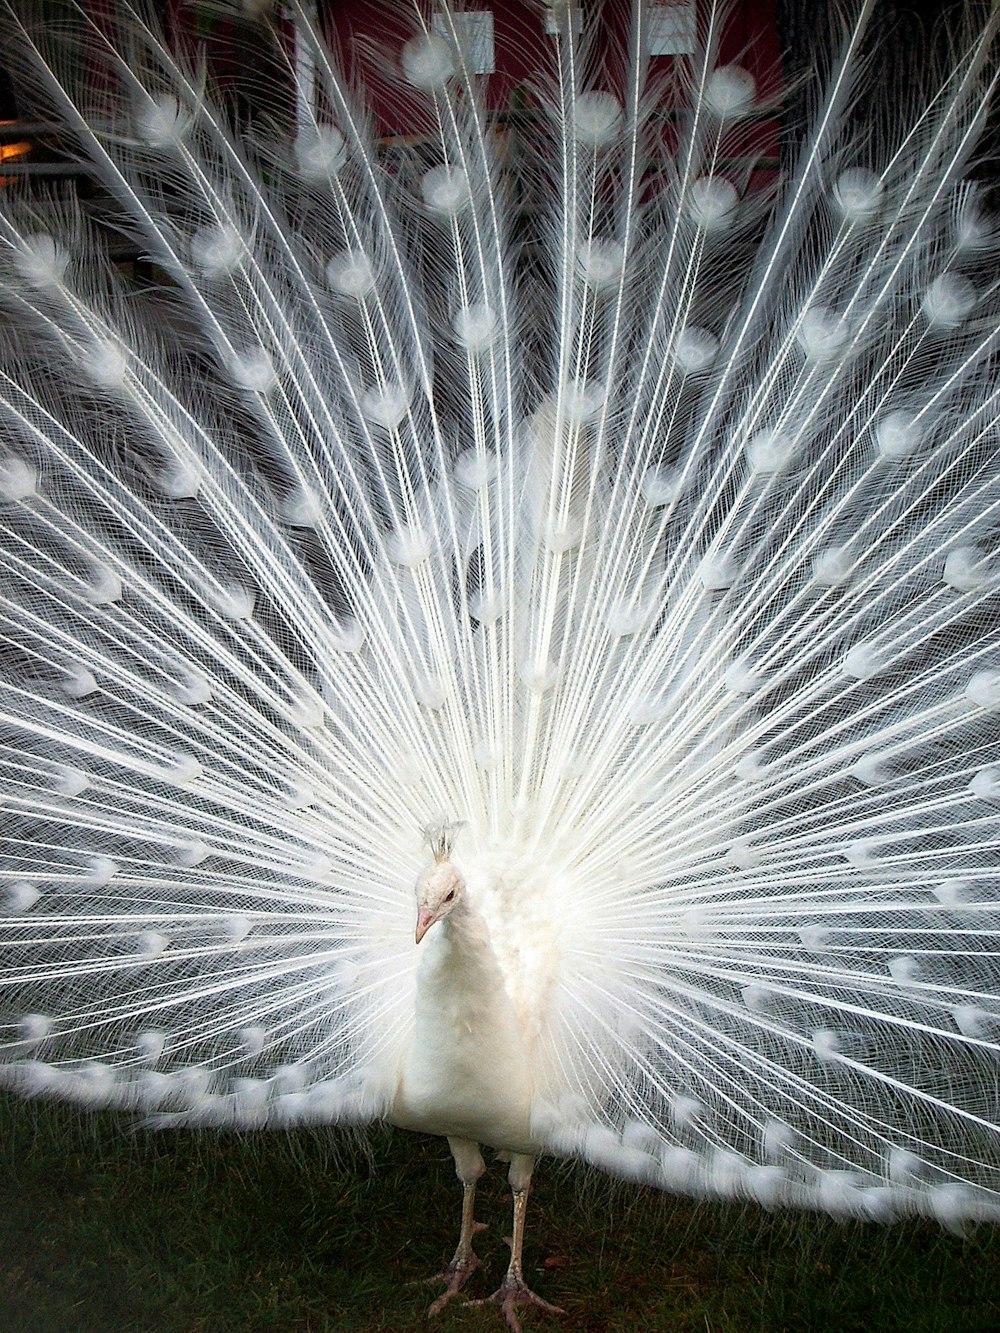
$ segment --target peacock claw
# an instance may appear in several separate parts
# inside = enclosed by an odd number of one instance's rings
[[[528,1288],[521,1278],[508,1273],[497,1291],[487,1297],[466,1302],[470,1306],[493,1304],[500,1308],[511,1333],[522,1333],[522,1327],[516,1312],[518,1306],[533,1306],[553,1315],[565,1315],[565,1310],[542,1299]]]
[[[462,1290],[477,1269],[482,1267],[482,1261],[472,1248],[472,1236],[479,1232],[487,1229],[486,1223],[472,1223],[471,1234],[466,1244],[460,1244],[451,1262],[442,1272],[421,1280],[421,1284],[444,1282],[447,1288],[431,1305],[428,1310],[428,1318],[434,1317],[441,1312],[451,1299]]]

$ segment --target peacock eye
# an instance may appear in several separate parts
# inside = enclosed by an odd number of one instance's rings
[[[446,896],[444,900],[446,903],[453,900],[455,896],[455,890],[451,890]]]

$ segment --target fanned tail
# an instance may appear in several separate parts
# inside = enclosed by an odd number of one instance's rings
[[[399,55],[400,86],[431,147],[389,159],[305,5],[271,31],[274,87],[297,86],[291,136],[237,137],[193,67],[129,4],[108,27],[67,6],[68,24],[107,78],[89,93],[22,28],[23,75],[66,125],[162,283],[140,294],[111,267],[79,212],[25,204],[0,214],[3,302],[12,327],[0,364],[3,671],[3,1078],[22,1089],[230,1125],[370,1118],[386,1112],[413,1011],[412,885],[427,855],[422,830],[461,823],[453,851],[491,931],[535,1052],[537,1142],[667,1186],[877,1216],[923,1210],[947,1220],[996,1214],[1000,991],[996,942],[1000,547],[998,230],[965,177],[996,82],[996,16],[963,37],[949,73],[884,145],[851,130],[871,2],[859,7],[786,185],[742,167],[769,102],[743,67],[725,64],[725,7],[706,6],[694,55],[667,76],[648,54],[650,17],[641,8],[609,44],[556,5],[531,112],[497,135],[455,11],[419,17]]]

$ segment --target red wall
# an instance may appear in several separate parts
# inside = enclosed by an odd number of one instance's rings
[[[426,100],[404,83],[399,71],[399,52],[415,29],[406,5],[378,0],[319,0],[325,30],[374,116],[378,132],[387,138],[418,139],[431,128]],[[758,99],[768,100],[774,117],[755,117],[729,131],[726,144],[732,160],[757,159],[764,172],[751,179],[750,185],[772,178],[777,159],[778,129],[776,96],[783,85],[773,0],[744,0],[732,6],[720,40],[719,64],[738,63],[749,69],[757,81]],[[545,32],[543,13],[538,0],[467,0],[467,8],[493,10],[496,72],[480,77],[479,90],[489,108],[502,113],[520,98],[531,97],[530,85],[546,82],[546,63],[553,66],[556,44]],[[589,17],[597,13],[599,25],[590,56],[594,85],[622,92],[632,5],[626,0],[584,0]],[[238,27],[221,17],[212,19],[209,41],[214,71],[237,97],[260,38],[247,26]],[[192,49],[206,34],[204,26],[198,31],[191,7],[182,0],[164,0],[174,43]],[[663,78],[665,105],[678,100],[677,83],[669,79],[676,57],[652,58],[651,78]],[[664,125],[664,140],[669,144],[672,133],[668,118]],[[114,0],[90,0],[94,7],[113,5]],[[271,106],[281,90],[270,90]],[[425,14],[433,13],[433,4],[426,3]]]
[[[403,13],[377,0],[329,0],[322,6],[329,33],[345,57],[353,76],[359,79],[378,118],[381,131],[388,134],[406,133],[406,96],[379,65],[392,61],[413,30]],[[484,77],[486,105],[495,110],[505,110],[516,87],[536,79],[547,57],[553,54],[555,43],[546,35],[540,5],[518,0],[484,0],[467,4],[470,9],[491,9],[494,15],[496,72]],[[741,63],[755,75],[760,93],[771,97],[781,88],[780,51],[774,15],[774,0],[746,0],[733,6],[720,43],[720,63]],[[631,7],[620,0],[593,0],[585,6],[589,15],[600,9],[600,27],[595,45],[595,60],[602,68],[598,82],[612,89],[617,81],[614,68],[623,64],[615,55],[627,47]],[[651,60],[652,75],[668,72],[676,58],[661,57]]]

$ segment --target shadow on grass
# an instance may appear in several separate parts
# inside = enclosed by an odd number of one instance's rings
[[[66,1107],[16,1102],[0,1098],[3,1157],[0,1185],[0,1329],[10,1333],[402,1333],[428,1328],[424,1312],[435,1291],[407,1284],[441,1268],[455,1247],[460,1195],[445,1141],[377,1130],[364,1148],[331,1132],[234,1136],[136,1131],[114,1116],[85,1117]],[[533,1329],[619,1333],[624,1330],[714,1333],[852,1333],[1000,1333],[1000,1236],[984,1228],[967,1238],[952,1237],[931,1224],[907,1223],[885,1229],[738,1206],[694,1205],[642,1188],[612,1186],[593,1173],[543,1162],[529,1212],[526,1273],[531,1286],[567,1310],[564,1320],[525,1313],[525,1333]],[[480,1218],[490,1224],[479,1245],[488,1273],[475,1279],[474,1295],[495,1287],[505,1265],[510,1203],[502,1168],[496,1165],[482,1184]],[[464,1309],[457,1301],[433,1324],[440,1333],[502,1329],[496,1311]]]

